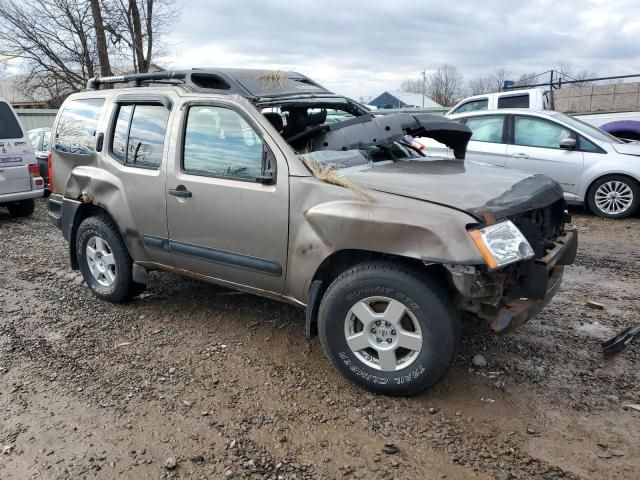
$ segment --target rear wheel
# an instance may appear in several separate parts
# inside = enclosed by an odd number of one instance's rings
[[[76,248],[78,264],[84,279],[87,284],[98,298],[115,303],[121,303],[141,293],[144,289],[145,285],[134,282],[132,278],[132,270],[133,262],[115,225],[109,217],[101,215],[87,218],[79,225],[76,240]]]
[[[408,268],[388,262],[368,262],[352,268],[341,275],[330,285],[321,302],[319,313],[319,334],[325,353],[339,371],[350,380],[373,392],[394,395],[410,395],[418,393],[437,383],[447,371],[454,357],[459,341],[459,319],[450,302],[447,292],[434,283]]]
[[[590,209],[597,215],[602,217],[618,219],[625,218],[633,214],[637,210],[640,199],[638,184],[632,179],[628,177],[620,175],[607,175],[597,180],[592,186],[589,192],[588,200]]]
[[[8,204],[7,207],[11,216],[18,217],[24,217],[29,216],[34,213],[35,207],[35,199],[29,199]]]

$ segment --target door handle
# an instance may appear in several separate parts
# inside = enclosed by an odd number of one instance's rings
[[[192,192],[187,190],[185,186],[184,185],[180,185],[175,188],[176,189],[170,189],[168,194],[178,197],[188,198],[192,197]]]
[[[529,157],[529,155],[525,153],[515,153],[511,155],[514,158],[524,159],[528,159]]]

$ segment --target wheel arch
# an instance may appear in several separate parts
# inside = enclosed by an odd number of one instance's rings
[[[613,171],[599,174],[592,179],[585,190],[584,199],[584,206],[590,210],[590,206],[589,201],[592,190],[596,182],[606,177],[613,176],[620,176],[628,178],[636,184],[640,189],[640,180],[633,175],[626,172]]]
[[[120,178],[103,169],[90,166],[80,166],[73,169],[67,180],[64,197],[80,203],[73,217],[72,234],[69,239],[70,249],[75,250],[75,233],[82,220],[93,214],[107,214],[116,226],[130,255],[134,258],[145,258],[146,254],[138,233],[128,199],[124,193],[125,189]],[[76,269],[75,252],[70,251],[72,266]]]
[[[78,270],[79,267],[77,259],[76,242],[77,231],[80,225],[85,219],[93,216],[104,215],[109,217],[117,227],[114,217],[103,207],[90,203],[80,203],[75,212],[70,228],[70,233],[68,241],[71,266],[73,270]],[[123,234],[118,227],[118,229],[121,236]]]
[[[588,201],[588,198],[595,183],[599,180],[605,177],[612,176],[621,176],[626,177],[630,179],[638,185],[640,186],[640,180],[627,172],[622,172],[614,171],[612,172],[602,173],[594,177],[589,183],[585,191],[585,205]]]
[[[306,309],[305,332],[308,339],[317,336],[318,310],[324,294],[331,283],[341,274],[355,265],[369,261],[380,260],[388,260],[406,266],[417,272],[422,276],[428,276],[446,282],[447,272],[443,265],[434,263],[429,265],[418,259],[366,250],[354,249],[344,249],[333,252],[325,258],[316,270],[310,283],[308,300]]]

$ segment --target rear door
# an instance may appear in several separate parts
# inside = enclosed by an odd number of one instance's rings
[[[113,173],[122,183],[123,190],[126,194],[133,224],[142,238],[149,261],[168,265],[172,264],[172,257],[165,249],[150,248],[145,238],[168,238],[166,211],[166,157],[167,146],[165,140],[171,114],[171,100],[160,95],[157,100],[152,96],[146,96],[144,100],[130,100],[131,96],[125,94],[116,98],[115,108],[111,128],[108,156],[103,156],[103,168]]]
[[[514,115],[512,120],[513,130],[507,152],[507,167],[519,170],[547,175],[557,181],[563,188],[565,192],[576,194],[584,164],[584,153],[578,148],[570,150],[560,148],[560,141],[566,138],[576,138],[576,134],[562,125],[545,118],[525,115]]]
[[[465,118],[464,123],[472,130],[472,136],[467,148],[466,159],[501,166],[505,166],[507,145],[506,144],[506,115],[500,114],[473,116]]]
[[[25,137],[23,130],[15,113],[8,103],[0,100],[0,194],[6,194],[27,191],[31,190],[31,179],[27,165],[36,162],[29,139]]]
[[[169,246],[177,267],[235,284],[278,293],[283,291],[288,244],[289,187],[286,160],[275,144],[249,112],[236,105],[220,101],[220,103],[188,103],[184,107],[174,165],[167,171],[167,212],[169,232]],[[264,172],[267,159],[278,165],[275,183],[266,185],[257,181]]]

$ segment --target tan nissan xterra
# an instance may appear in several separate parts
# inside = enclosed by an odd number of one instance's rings
[[[564,227],[569,218],[561,187],[548,178],[462,160],[471,134],[465,126],[438,116],[402,113],[378,116],[352,100],[329,92],[307,77],[293,72],[229,69],[198,69],[91,79],[85,91],[68,97],[55,121],[52,154],[52,191],[48,213],[69,243],[70,261],[99,299],[121,303],[144,291],[150,270],[165,270],[292,303],[306,309],[306,335],[319,334],[325,353],[339,371],[354,382],[376,393],[412,395],[435,384],[449,368],[459,341],[459,318],[466,313],[485,319],[496,332],[504,332],[537,314],[558,290],[564,266],[574,261],[578,235]],[[452,148],[455,159],[428,158],[412,143],[413,137],[430,137]],[[99,88],[128,83],[127,88]]]

